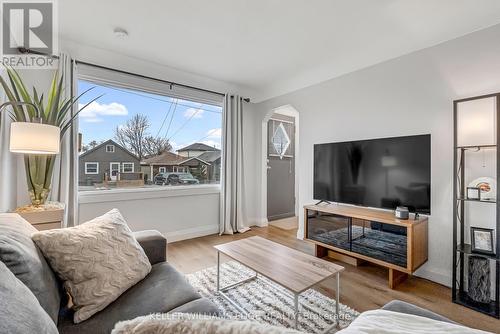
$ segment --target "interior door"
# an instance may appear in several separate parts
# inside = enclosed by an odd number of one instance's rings
[[[116,181],[118,176],[118,174],[120,171],[120,163],[112,162],[110,164],[110,180],[112,181]]]
[[[268,130],[267,179],[267,216],[269,221],[295,216],[295,122],[293,117],[276,114],[274,114],[268,123]]]

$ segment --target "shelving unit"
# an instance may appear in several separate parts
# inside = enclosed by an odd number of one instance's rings
[[[467,178],[466,171],[469,160],[468,152],[494,151],[496,164],[496,175],[491,175],[498,181],[500,174],[500,153],[498,145],[458,145],[458,117],[458,113],[461,103],[465,103],[485,99],[494,99],[496,110],[491,110],[496,113],[496,129],[500,128],[500,93],[454,101],[454,173],[455,177],[454,182],[453,238],[453,273],[452,300],[456,303],[493,317],[500,318],[499,292],[500,272],[500,244],[498,236],[500,229],[500,207],[496,199],[488,199],[475,200],[466,198]],[[477,221],[469,222],[468,217],[472,214],[472,210],[484,210],[480,203],[487,206],[494,205],[495,217],[491,218],[494,222],[496,237],[494,247],[495,251],[494,255],[473,252],[468,237],[471,224],[477,225]],[[472,255],[485,258],[489,261],[492,279],[490,289],[492,293],[490,302],[482,303],[473,300],[468,293],[468,283],[467,266]],[[498,130],[494,134],[496,143],[499,143]],[[497,186],[496,198],[500,198],[500,192]]]

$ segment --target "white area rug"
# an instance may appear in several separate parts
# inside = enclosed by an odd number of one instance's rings
[[[215,303],[224,314],[224,317],[234,319],[252,319],[263,323],[292,328],[294,324],[294,316],[293,296],[289,291],[268,279],[259,275],[258,279],[250,281],[227,291],[226,294],[246,311],[248,315],[242,314],[222,297],[216,294],[216,267],[211,267],[192,274],[187,275],[189,281],[202,295]],[[335,324],[335,300],[328,297],[310,288],[299,296],[300,313],[298,329],[303,332],[314,333],[320,333]],[[223,287],[253,276],[254,272],[234,261],[230,261],[221,265],[221,286]],[[360,314],[346,305],[340,304],[340,327],[343,328],[347,326]],[[335,280],[332,278],[331,284],[335,287]],[[331,333],[337,331],[332,329]]]

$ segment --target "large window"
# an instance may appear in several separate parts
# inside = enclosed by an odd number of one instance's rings
[[[78,82],[78,89],[80,93],[94,86],[79,102],[81,107],[98,95],[103,95],[79,114],[79,131],[82,135],[81,151],[79,158],[80,171],[79,176],[80,191],[91,190],[109,190],[134,187],[162,187],[166,189],[171,186],[209,184],[220,183],[222,103],[209,103],[194,97],[190,99],[185,93],[181,98],[172,93],[168,86],[151,84],[152,90],[140,85],[136,87],[126,80],[134,78],[122,76],[123,82],[105,80],[83,76]]]

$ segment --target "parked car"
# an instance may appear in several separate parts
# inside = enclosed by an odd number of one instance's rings
[[[199,184],[199,181],[195,178],[194,178],[192,174],[188,173],[158,173],[154,178],[154,183],[157,185],[168,185],[191,184]]]
[[[157,173],[159,174],[155,175],[153,181],[155,185],[166,185],[167,183],[168,174],[166,173]]]
[[[179,182],[181,184],[199,184],[199,180],[193,177],[193,175],[189,173],[181,173],[183,174],[178,174]]]

